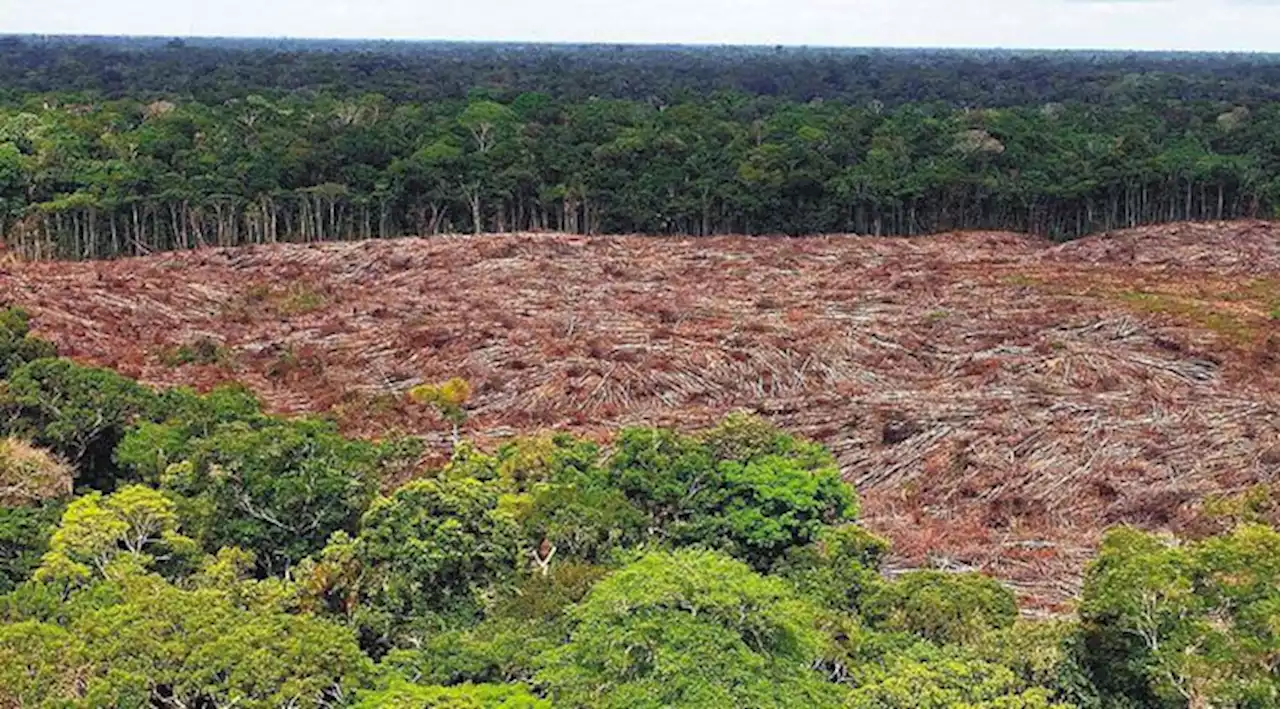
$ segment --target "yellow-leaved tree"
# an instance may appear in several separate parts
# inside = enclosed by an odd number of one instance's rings
[[[453,377],[447,381],[437,384],[426,384],[413,388],[409,393],[409,398],[417,404],[433,406],[452,427],[452,441],[455,448],[460,444],[460,428],[468,416],[465,407],[472,395],[472,388],[468,380],[458,377]]]

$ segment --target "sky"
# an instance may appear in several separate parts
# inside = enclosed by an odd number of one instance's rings
[[[1280,0],[470,0],[0,0],[0,33],[424,39],[569,42],[734,44],[857,46],[1153,49],[1161,50],[1280,51]]]

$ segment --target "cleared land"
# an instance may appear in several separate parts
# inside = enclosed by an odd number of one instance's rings
[[[830,446],[863,496],[866,523],[894,540],[897,566],[984,567],[1017,585],[1031,606],[1050,609],[1074,594],[1079,571],[1105,526],[1127,522],[1160,529],[1186,525],[1203,497],[1280,477],[1280,223],[1168,225],[1060,244],[1014,234],[968,233],[914,239],[573,237],[544,235],[424,239],[206,250],[111,262],[0,265],[0,296],[32,311],[37,330],[79,361],[108,366],[151,383],[208,386],[233,378],[247,383],[279,412],[332,412],[353,432],[375,436],[396,428],[430,435],[444,451],[445,426],[429,412],[403,403],[405,389],[420,382],[464,375],[478,389],[468,435],[489,442],[550,427],[600,437],[621,424],[705,425],[732,409],[751,409]]]

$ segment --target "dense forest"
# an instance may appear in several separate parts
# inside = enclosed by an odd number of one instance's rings
[[[875,51],[743,48],[609,47],[363,43],[353,44],[6,38],[0,42],[0,231],[7,246],[30,258],[96,258],[198,246],[364,238],[448,232],[550,230],[584,233],[822,233],[913,234],[974,227],[1026,231],[1062,238],[1151,222],[1275,215],[1280,200],[1280,62],[1269,56],[1142,55]]]
[[[1280,603],[1280,496],[1270,487],[1209,503],[1193,537],[1178,541],[1125,528],[1109,533],[1087,575],[1076,618],[1020,620],[1013,592],[986,576],[925,570],[886,574],[887,543],[858,525],[858,500],[826,450],[740,413],[699,434],[638,427],[617,432],[608,446],[562,434],[517,438],[495,451],[482,451],[464,441],[469,386],[462,379],[414,389],[410,405],[432,407],[456,430],[453,457],[443,468],[415,472],[416,439],[353,440],[323,418],[288,419],[267,414],[245,388],[152,390],[114,373],[58,359],[54,346],[31,335],[24,312],[0,309],[0,707],[326,707],[492,709],[609,708],[1108,709],[1277,706]]]
[[[0,96],[71,91],[112,98],[156,99],[182,97],[208,104],[259,94],[275,97],[298,90],[354,99],[373,92],[397,103],[461,99],[477,88],[509,100],[523,93],[546,93],[568,103],[603,98],[671,103],[722,91],[801,102],[835,99],[851,105],[943,102],[957,108],[994,108],[1072,101],[1094,103],[1160,100],[1215,101],[1251,106],[1280,99],[1280,56],[1261,54],[910,49],[855,49],[800,47],[604,45],[239,39],[0,36]]]

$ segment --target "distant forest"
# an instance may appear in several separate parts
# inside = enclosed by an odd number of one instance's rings
[[[205,245],[365,238],[464,231],[560,230],[583,233],[819,233],[914,234],[966,228],[1014,229],[1064,238],[1156,221],[1274,215],[1280,204],[1280,56],[1250,55],[712,47],[0,37],[0,230],[7,246],[33,258],[95,258]]]

